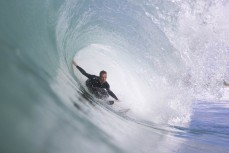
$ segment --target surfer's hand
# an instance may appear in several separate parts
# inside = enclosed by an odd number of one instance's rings
[[[77,64],[73,59],[72,63],[76,66],[77,66]]]

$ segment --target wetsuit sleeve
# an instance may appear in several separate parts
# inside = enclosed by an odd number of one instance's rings
[[[114,93],[110,90],[107,90],[109,95],[115,99],[118,100],[118,99]]]
[[[75,67],[85,76],[90,79],[93,78],[93,75],[87,73],[85,70],[78,66]]]
[[[108,83],[106,90],[107,89],[109,95],[115,99],[118,100],[118,99],[114,93],[110,90],[110,87]]]

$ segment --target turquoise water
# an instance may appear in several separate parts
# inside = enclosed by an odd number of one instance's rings
[[[221,100],[225,95],[224,91],[223,80],[229,81],[228,60],[229,37],[228,18],[229,2],[214,0],[208,1],[172,1],[168,0],[158,1],[145,0],[141,1],[129,0],[102,1],[98,0],[57,0],[35,1],[23,0],[19,2],[1,0],[0,5],[0,68],[1,72],[0,87],[1,106],[0,115],[0,152],[7,153],[21,152],[25,153],[74,152],[84,153],[95,152],[129,152],[144,153],[155,152],[159,153],[182,152],[200,152],[225,153],[229,150],[228,146],[229,136],[228,99]],[[129,112],[125,114],[119,112],[116,107],[107,106],[91,96],[85,88],[85,79],[72,65],[72,60],[74,60],[89,73],[96,74],[103,68],[108,72],[108,80],[112,89],[122,102],[117,103],[118,107],[130,108]]]

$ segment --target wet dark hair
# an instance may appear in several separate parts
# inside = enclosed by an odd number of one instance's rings
[[[107,74],[107,72],[103,70],[101,71],[100,72],[100,78],[103,74]]]

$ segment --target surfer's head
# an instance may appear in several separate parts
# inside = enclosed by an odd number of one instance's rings
[[[100,72],[100,79],[102,83],[106,82],[107,76],[107,72],[103,70]]]

